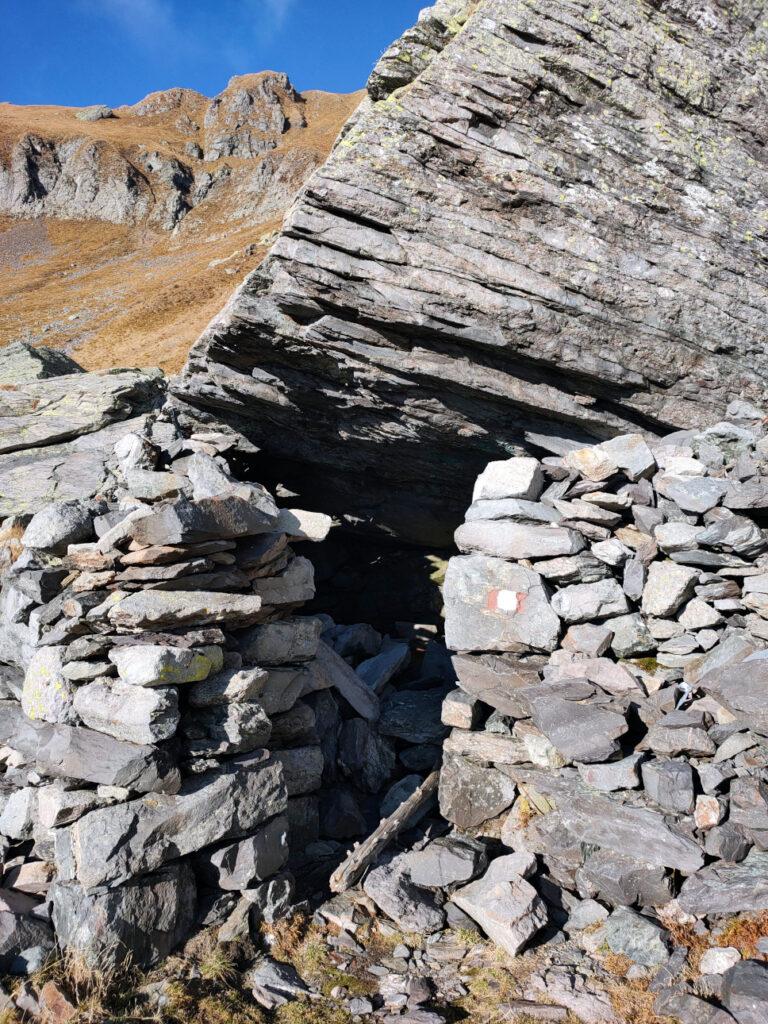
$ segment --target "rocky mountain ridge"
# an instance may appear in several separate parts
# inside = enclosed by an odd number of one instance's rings
[[[18,107],[0,103],[0,265],[7,270],[1,286],[0,343],[22,339],[65,347],[90,369],[139,364],[178,369],[192,343],[231,291],[233,281],[257,266],[297,189],[324,159],[337,132],[357,102],[357,97],[314,92],[298,94],[284,73],[266,72],[234,77],[223,92],[211,99],[190,89],[177,88],[154,93],[134,105],[115,108]]]

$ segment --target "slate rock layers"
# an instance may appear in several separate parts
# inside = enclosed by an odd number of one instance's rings
[[[614,4],[529,0],[441,0],[385,54],[369,82],[369,98],[348,123],[331,156],[300,194],[267,260],[250,276],[196,345],[174,393],[179,405],[200,418],[222,415],[242,428],[267,456],[280,459],[279,478],[300,494],[321,493],[326,507],[430,545],[445,542],[460,518],[463,490],[486,463],[546,442],[524,433],[596,440],[638,428],[654,433],[713,422],[734,396],[755,400],[765,392],[768,282],[765,259],[768,204],[765,32],[760,4]]]

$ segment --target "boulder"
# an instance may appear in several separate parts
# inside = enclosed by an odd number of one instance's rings
[[[401,931],[427,934],[441,929],[445,920],[444,912],[437,904],[433,895],[412,883],[409,876],[407,855],[402,854],[394,856],[390,855],[378,866],[369,872],[363,883],[364,891],[380,910],[393,920]]]
[[[117,668],[118,674],[125,683],[139,687],[174,686],[203,680],[222,667],[222,650],[216,647],[206,647],[201,649],[175,647],[150,644],[113,647],[108,656]]]
[[[156,744],[168,739],[175,734],[180,718],[178,706],[178,691],[172,687],[153,689],[132,686],[124,682],[96,681],[78,688],[74,696],[73,706],[79,717],[88,728],[112,736],[116,739],[138,744]]]
[[[172,952],[191,933],[196,917],[196,887],[191,869],[185,863],[176,863],[139,878],[132,878],[116,888],[91,892],[76,882],[56,882],[51,891],[52,917],[59,943],[64,950],[80,957],[89,968],[101,970],[118,966],[127,958],[137,967],[147,969]]]
[[[534,888],[524,877],[535,863],[520,853],[500,857],[492,862],[482,877],[457,890],[451,898],[454,903],[480,925],[490,939],[512,956],[516,956],[546,923],[547,915],[545,904]]]
[[[228,891],[241,891],[254,887],[255,883],[263,881],[280,871],[288,859],[288,819],[280,815],[243,840],[208,851],[203,851],[194,858],[195,869],[199,876],[207,885]]]
[[[560,630],[560,621],[550,605],[548,592],[539,574],[522,566],[482,555],[452,557],[447,570],[444,589],[446,612],[446,644],[455,651],[507,651],[518,652],[526,650],[551,651],[557,646]]]

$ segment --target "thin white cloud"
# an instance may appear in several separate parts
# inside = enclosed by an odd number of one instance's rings
[[[218,0],[200,9],[181,0],[77,0],[78,5],[92,16],[107,20],[145,49],[151,51],[166,50],[169,54],[220,59],[223,73],[254,70],[254,54],[260,45],[270,41],[286,26],[298,0]]]

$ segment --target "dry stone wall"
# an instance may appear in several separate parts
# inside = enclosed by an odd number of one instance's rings
[[[741,400],[730,404],[725,421],[652,440],[631,433],[588,448],[554,437],[536,439],[541,456],[492,462],[479,477],[445,580],[446,640],[454,655],[459,687],[443,703],[443,722],[452,729],[445,743],[440,785],[440,811],[458,829],[502,853],[482,877],[453,891],[451,900],[506,949],[516,953],[544,926],[542,895],[549,905],[549,920],[570,931],[592,925],[612,950],[654,969],[670,959],[672,924],[700,927],[720,923],[725,915],[768,910],[768,532],[768,442],[763,411]]]
[[[294,546],[324,540],[332,521],[323,514],[279,507],[264,486],[235,479],[228,461],[249,448],[245,439],[225,428],[185,436],[157,403],[164,381],[153,373],[84,374],[73,361],[19,344],[0,353],[0,376],[6,379],[7,443],[34,468],[25,496],[18,471],[11,474],[10,513],[0,524],[0,972],[26,973],[41,965],[56,947],[83,955],[91,965],[106,966],[129,954],[139,966],[156,962],[199,928],[214,927],[222,941],[247,936],[323,886],[354,838],[366,835],[435,768],[444,734],[439,708],[454,676],[443,647],[413,627],[387,638],[366,624],[338,625],[328,616],[297,614],[314,595],[313,565]],[[38,491],[34,473],[57,458],[66,497]],[[64,437],[90,441],[91,473],[74,473],[78,453],[60,453]],[[42,447],[23,448],[23,437],[33,437]],[[422,653],[410,667],[412,649]]]

